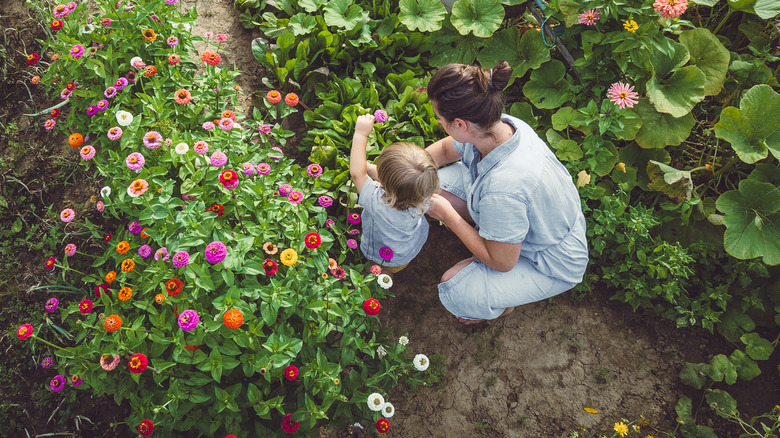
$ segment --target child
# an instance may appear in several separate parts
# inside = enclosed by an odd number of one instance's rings
[[[427,239],[429,226],[424,214],[430,197],[439,190],[439,184],[437,168],[431,156],[423,149],[411,143],[403,142],[391,144],[382,151],[375,165],[366,163],[366,149],[369,135],[373,129],[375,118],[368,113],[357,118],[350,159],[350,174],[359,195],[359,204],[363,206],[361,251],[369,259],[381,265],[383,273],[391,275],[403,269],[418,253]],[[380,249],[387,247],[393,252],[385,250],[380,255]]]

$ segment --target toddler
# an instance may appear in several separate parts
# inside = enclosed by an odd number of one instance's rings
[[[373,129],[375,119],[373,115],[368,114],[357,117],[350,159],[350,174],[359,195],[359,204],[364,208],[362,216],[363,231],[360,248],[365,257],[382,266],[383,273],[391,275],[403,269],[418,253],[427,239],[429,226],[424,214],[430,197],[439,190],[437,167],[428,152],[412,143],[402,142],[391,144],[382,151],[375,165],[367,163],[366,150],[369,135]]]

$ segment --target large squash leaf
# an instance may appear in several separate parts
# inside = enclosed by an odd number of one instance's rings
[[[658,161],[650,160],[647,166],[647,172],[650,179],[649,188],[663,193],[667,195],[673,200],[678,203],[690,200],[693,187],[690,172],[679,170]]]
[[[753,87],[745,93],[739,105],[739,109],[732,107],[724,108],[721,113],[720,120],[714,127],[716,136],[729,141],[741,160],[747,163],[753,163],[768,156],[768,151],[780,160],[780,123],[776,122],[780,119],[780,94],[776,93],[769,85],[761,84]]]
[[[411,30],[418,30],[422,32],[434,32],[441,29],[443,20],[446,16],[447,12],[440,0],[400,0],[399,4],[400,10],[398,17],[401,23]]]
[[[753,7],[756,14],[761,18],[767,20],[773,18],[779,14],[780,14],[780,3],[776,0],[757,0]]]
[[[570,99],[571,95],[568,89],[568,82],[564,80],[565,72],[565,67],[563,63],[557,60],[552,60],[543,64],[537,69],[533,70],[530,76],[530,80],[523,86],[523,92],[532,104],[538,108],[545,109],[552,109],[557,108]]]
[[[675,117],[682,117],[690,112],[696,104],[704,99],[705,74],[695,66],[686,66],[677,70],[668,78],[664,78],[654,75],[647,84],[647,95],[654,104],[658,111],[670,114]]]
[[[740,181],[738,190],[732,190],[722,194],[717,200],[716,205],[717,209],[724,213],[723,221],[726,227],[724,238],[725,250],[734,257],[741,259],[750,259],[763,256],[763,261],[769,265],[775,265],[780,264],[780,189],[773,184],[747,179]]]
[[[472,33],[477,37],[484,38],[489,38],[500,26],[503,21],[505,13],[503,7],[498,0],[458,0],[453,5],[450,20],[460,34],[465,35]]]
[[[520,30],[514,26],[496,33],[491,37],[486,46],[479,54],[477,58],[481,66],[495,66],[498,62],[506,60],[514,69],[507,86],[512,84],[517,77],[521,77],[530,69],[539,68],[542,64],[550,59],[550,49],[545,46],[540,33],[536,32],[527,32],[521,36]]]
[[[680,41],[689,51],[691,64],[700,69],[705,75],[704,91],[705,95],[716,95],[722,88],[729,66],[730,56],[729,52],[711,32],[705,28],[699,28],[683,31],[680,35]]]
[[[669,145],[673,146],[678,145],[688,137],[692,128],[695,124],[695,120],[691,113],[687,113],[681,117],[675,117],[667,113],[658,112],[655,107],[646,100],[642,98],[637,105],[634,106],[633,110],[639,117],[642,121],[642,126],[636,134],[636,142],[643,148],[663,148]]]
[[[354,4],[352,0],[330,0],[324,9],[324,20],[327,25],[342,28],[348,31],[353,29],[364,19],[364,10],[359,6]]]

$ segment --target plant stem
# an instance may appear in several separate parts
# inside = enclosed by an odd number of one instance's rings
[[[734,10],[730,8],[729,9],[729,10],[712,33],[717,34],[718,32],[728,19],[730,17]]]

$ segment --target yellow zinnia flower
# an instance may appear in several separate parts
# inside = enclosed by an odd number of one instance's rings
[[[625,423],[621,422],[618,422],[614,424],[614,431],[619,435],[622,437],[627,435],[629,431],[628,427]]]
[[[626,20],[628,21],[624,22],[623,26],[625,30],[630,32],[635,33],[638,28],[638,27],[637,23],[633,20]]]
[[[298,256],[297,252],[290,248],[288,248],[281,252],[280,257],[280,261],[283,265],[287,266],[291,266],[297,262]]]

